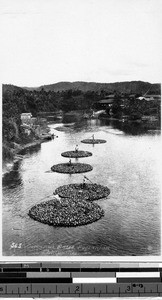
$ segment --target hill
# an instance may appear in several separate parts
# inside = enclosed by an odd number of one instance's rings
[[[37,88],[34,89],[39,90],[43,89],[42,88],[46,91],[52,91],[57,92],[69,90],[80,90],[83,92],[92,91],[99,92],[103,90],[109,93],[116,91],[116,92],[125,93],[134,93],[143,94],[147,92],[148,90],[152,90],[155,93],[160,94],[160,84],[152,84],[148,82],[139,81],[121,82],[109,83],[105,83],[87,82],[78,81],[74,82],[59,82],[54,84],[46,85],[41,86]]]
[[[23,88],[10,84],[3,84],[2,87],[2,92],[5,93],[7,91],[12,92],[12,93],[16,91],[16,92],[24,90],[23,89]]]
[[[130,94],[130,93],[143,95],[145,93],[149,90],[149,94],[161,94],[161,85],[158,83],[152,84],[148,82],[138,81],[117,82],[113,83],[105,83],[89,82],[78,81],[74,82],[60,82],[52,84],[47,85],[43,85],[39,87],[19,87],[14,85],[8,84],[3,84],[3,93],[7,90],[12,92],[15,90],[17,91],[21,89],[31,91],[41,91],[42,89],[48,92],[48,91],[59,92],[70,90],[74,91],[75,90],[79,90],[83,92],[83,93],[87,92],[92,91],[99,93],[103,90],[108,93],[116,92]]]

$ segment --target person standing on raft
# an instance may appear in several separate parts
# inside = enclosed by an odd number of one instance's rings
[[[76,145],[75,150],[75,152],[78,152],[78,145]]]
[[[82,188],[84,189],[86,184],[85,181],[86,183],[86,179],[84,178],[83,178]]]

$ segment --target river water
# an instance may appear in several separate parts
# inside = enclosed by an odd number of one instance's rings
[[[139,125],[125,126],[120,122],[110,122],[102,120],[86,120],[73,124],[69,124],[64,131],[56,131],[55,128],[64,124],[50,124],[51,131],[59,136],[53,140],[43,143],[34,149],[27,151],[22,160],[14,166],[14,170],[3,178],[3,255],[28,256],[46,256],[50,255],[57,256],[71,255],[76,256],[127,256],[160,255],[161,202],[160,191],[160,135],[157,131],[141,132]],[[92,182],[101,184],[109,187],[111,192],[107,198],[96,201],[105,211],[105,215],[98,221],[84,226],[60,228],[49,226],[33,220],[28,215],[28,211],[35,204],[50,199],[55,189],[64,184],[83,182],[83,175],[87,176]],[[93,171],[82,174],[62,174],[50,172],[51,166],[58,163],[66,162],[69,160],[61,156],[62,152],[74,149],[77,143],[80,150],[86,150],[94,153],[91,157],[79,159],[78,162],[83,162],[93,165]],[[107,143],[98,145],[82,144],[81,140],[93,136],[100,139],[105,139]]]

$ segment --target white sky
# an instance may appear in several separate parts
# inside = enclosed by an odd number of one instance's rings
[[[0,37],[1,45],[0,50],[2,83],[9,83],[21,86],[38,86],[44,84],[49,84],[61,81],[85,81],[108,82],[139,80],[153,82],[161,82],[162,40],[162,0],[0,0]]]

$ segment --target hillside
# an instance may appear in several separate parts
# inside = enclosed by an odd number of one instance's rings
[[[92,91],[99,92],[102,90],[104,90],[109,93],[116,91],[116,92],[129,93],[135,93],[142,94],[146,93],[149,89],[154,93],[160,94],[160,84],[152,84],[148,82],[138,81],[123,82],[107,83],[86,82],[77,81],[75,82],[59,82],[54,84],[46,85],[41,86],[37,88],[34,89],[39,90],[43,89],[42,88],[46,91],[51,91],[58,92],[67,90],[71,89],[72,90],[80,90],[83,92]]]
[[[115,91],[121,93],[125,93],[130,94],[130,93],[143,95],[145,93],[149,90],[149,95],[150,93],[155,94],[161,94],[161,85],[158,83],[154,84],[148,83],[150,82],[136,81],[119,82],[111,83],[107,83],[87,82],[78,81],[74,82],[60,82],[52,84],[47,85],[43,85],[39,87],[20,87],[9,84],[3,84],[3,92],[7,91],[5,90],[12,91],[17,90],[17,91],[21,89],[31,91],[40,91],[43,89],[48,92],[48,91],[59,92],[70,90],[79,90],[83,92],[83,93],[87,92],[92,91],[99,93],[103,90],[108,93],[114,92]]]
[[[4,84],[2,85],[2,89],[3,95],[6,91],[13,92],[11,93],[21,91],[24,89],[22,88],[14,85],[8,84]]]

